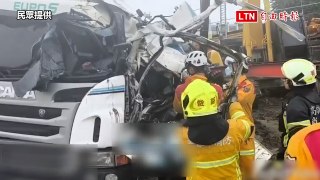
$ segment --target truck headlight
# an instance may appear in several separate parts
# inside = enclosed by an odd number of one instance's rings
[[[97,157],[96,166],[99,167],[114,167],[115,165],[115,157],[113,153],[111,152],[99,152],[97,153]]]
[[[104,168],[120,166],[129,164],[131,159],[127,156],[123,155],[116,155],[112,152],[97,152],[92,160],[91,166],[99,168]]]

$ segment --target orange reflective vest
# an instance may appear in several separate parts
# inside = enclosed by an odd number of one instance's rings
[[[230,107],[230,115],[231,119],[228,120],[229,126],[229,130],[227,134],[223,139],[216,143],[212,145],[204,146],[193,144],[188,138],[188,129],[184,127],[181,133],[182,141],[184,145],[184,149],[189,161],[188,160],[187,180],[201,180],[224,179],[232,180],[235,179],[242,179],[242,176],[239,164],[239,160],[240,146],[244,141],[248,139],[251,134],[251,129],[252,125],[250,121],[245,115],[241,106],[239,103],[233,103]]]
[[[294,135],[290,139],[285,155],[285,159],[287,167],[291,169],[290,177],[289,179],[301,180],[304,179],[320,179],[320,153],[319,149],[320,145],[320,124],[318,123],[304,128],[299,131]]]

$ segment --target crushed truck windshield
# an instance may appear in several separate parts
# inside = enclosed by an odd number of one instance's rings
[[[10,12],[3,10],[0,14],[0,29],[0,39],[4,39],[0,44],[0,54],[1,58],[0,67],[0,79],[6,81],[14,81],[13,86],[18,94],[22,95],[32,89],[39,87],[45,87],[51,80],[60,81],[78,82],[82,81],[86,82],[99,81],[115,75],[123,74],[125,70],[123,63],[125,57],[122,54],[123,50],[114,46],[126,42],[126,37],[124,23],[129,18],[128,14],[117,7],[102,3],[91,6],[76,6],[67,13],[62,13],[54,16],[54,20],[32,21],[20,21],[16,20],[16,13]]]

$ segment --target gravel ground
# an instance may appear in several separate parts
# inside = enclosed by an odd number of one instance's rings
[[[276,153],[278,148],[280,144],[281,139],[280,141],[281,134],[278,130],[278,117],[276,117],[280,114],[281,110],[281,106],[282,98],[280,97],[260,97],[256,99],[256,100],[253,112],[254,120],[255,118],[256,132],[256,137],[258,141],[259,141],[267,148],[273,153]]]

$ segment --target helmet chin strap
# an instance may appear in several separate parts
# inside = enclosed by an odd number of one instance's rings
[[[183,82],[186,78],[190,76],[190,75],[186,67],[184,67],[181,72],[180,75],[180,81]]]

